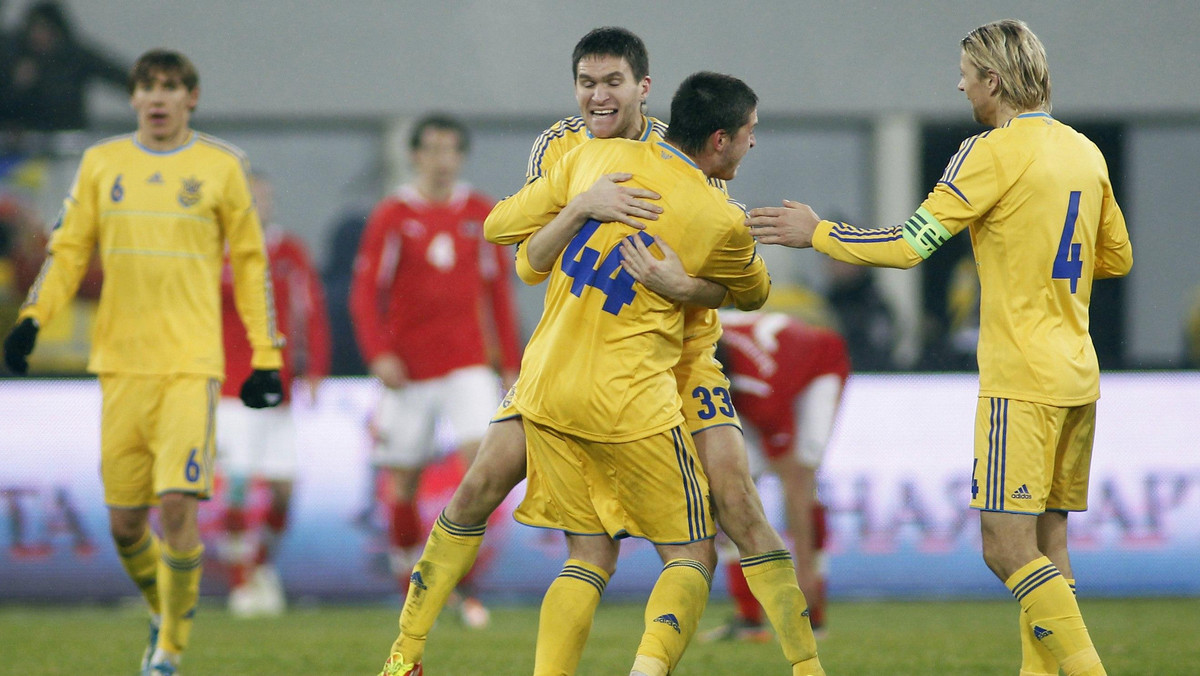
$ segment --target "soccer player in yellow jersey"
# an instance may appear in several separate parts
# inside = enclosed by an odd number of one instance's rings
[[[564,531],[570,557],[565,569],[599,586],[615,565],[621,537],[642,537],[654,543],[665,565],[645,607],[646,626],[631,673],[664,676],[676,667],[703,611],[715,562],[706,481],[684,422],[673,369],[680,359],[684,337],[683,306],[641,286],[621,266],[620,243],[633,232],[624,224],[590,220],[573,235],[549,276],[545,311],[526,349],[514,402],[524,419],[528,447],[527,494],[514,516],[526,524]],[[754,140],[757,98],[746,84],[730,76],[701,72],[684,80],[672,100],[672,125],[661,143],[617,139],[584,144],[568,153],[539,179],[496,206],[484,224],[485,237],[502,245],[525,240],[604,175],[621,169],[634,175],[630,183],[662,195],[663,214],[635,235],[648,244],[659,238],[674,246],[686,271],[724,285],[736,306],[750,310],[764,303],[770,286],[767,272],[742,224],[745,214],[706,178],[731,179]],[[562,634],[560,624],[588,627],[577,616],[593,611],[591,604],[569,605],[555,602],[553,587],[544,598],[534,673],[571,673],[587,633]],[[544,663],[547,642],[565,658],[558,665]]]
[[[717,521],[739,548],[750,584],[776,629],[786,658],[794,665],[808,664],[817,651],[792,562],[781,537],[768,522],[748,468],[739,422],[728,397],[729,384],[713,355],[721,327],[714,312],[705,310],[725,302],[725,287],[692,277],[692,286],[676,290],[679,298],[693,303],[685,308],[683,353],[675,371],[685,419],[709,478]],[[492,420],[477,455],[430,534],[415,572],[400,619],[400,630],[384,674],[418,674],[428,633],[456,583],[471,568],[481,543],[487,518],[525,475],[525,436],[520,415],[509,395]],[[533,182],[570,150],[594,138],[622,138],[654,143],[662,140],[667,125],[641,112],[650,88],[648,53],[642,39],[622,27],[601,27],[583,36],[573,50],[571,66],[579,115],[563,119],[542,133],[532,146],[526,180]],[[655,219],[663,208],[653,203],[658,193],[628,185],[629,172],[611,173],[571,200],[558,216],[517,248],[517,271],[532,285],[542,281],[562,250],[588,219],[644,227],[642,221]],[[595,585],[582,581],[570,562],[551,588],[563,604],[589,609],[579,614],[584,639],[594,610],[616,563],[608,569],[591,571]],[[724,181],[712,177],[709,182],[723,189]],[[555,662],[554,656],[543,656],[541,663]]]
[[[94,250],[100,251],[104,277],[89,366],[98,375],[102,393],[101,472],[112,534],[122,563],[151,608],[151,640],[141,666],[146,675],[175,674],[188,640],[198,597],[203,549],[197,525],[197,503],[212,491],[215,413],[224,372],[222,340],[220,278],[226,249],[234,271],[236,303],[253,350],[253,371],[240,390],[246,405],[259,408],[277,405],[283,396],[279,376],[283,338],[276,333],[263,236],[249,190],[245,157],[234,146],[191,130],[188,123],[199,98],[198,74],[189,60],[175,51],[152,50],[139,57],[129,78],[131,105],[137,115],[137,132],[99,142],[85,152],[61,218],[50,240],[48,257],[3,348],[9,369],[23,374],[38,331],[74,294]],[[149,508],[159,506],[162,539],[148,527]]]
[[[1021,605],[1022,676],[1105,674],[1076,603],[1067,546],[1067,513],[1085,510],[1099,386],[1099,366],[1088,331],[1088,311],[1093,279],[1124,276],[1131,269],[1132,255],[1125,220],[1115,200],[1103,156],[1088,139],[1050,116],[1050,81],[1044,47],[1023,21],[1007,20],[980,26],[962,39],[960,88],[966,95],[977,121],[993,129],[966,140],[918,211],[903,225],[873,231],[819,219],[808,205],[786,201],[783,207],[753,209],[747,222],[758,242],[816,249],[840,260],[867,265],[908,268],[926,259],[949,238],[965,229],[970,233],[981,285],[979,354],[980,390],[977,410],[971,507],[981,510],[984,561],[1012,592]]]

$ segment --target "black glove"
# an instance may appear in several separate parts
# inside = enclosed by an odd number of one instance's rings
[[[37,322],[32,317],[27,317],[15,326],[5,340],[3,346],[5,364],[12,374],[23,375],[27,373],[28,367],[27,357],[33,351],[39,329]]]
[[[240,391],[240,398],[247,407],[258,409],[277,406],[283,399],[283,388],[279,370],[271,370],[255,369],[242,385]]]

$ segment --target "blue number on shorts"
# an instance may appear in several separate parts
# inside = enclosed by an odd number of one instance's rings
[[[1083,265],[1081,255],[1081,244],[1072,242],[1078,216],[1081,191],[1071,191],[1068,209],[1056,256],[1053,263],[1052,272],[1052,279],[1068,279],[1070,283],[1070,290],[1072,294],[1076,293],[1078,280],[1082,275]]]
[[[190,453],[185,468],[185,478],[190,482],[195,482],[200,478],[201,470],[200,464],[195,460],[199,449],[193,448]]]
[[[723,387],[713,388],[713,393],[720,398],[722,403],[718,410],[727,417],[731,417],[734,416],[734,407],[733,407],[731,395],[728,389]]]
[[[561,266],[562,271],[572,279],[571,293],[578,297],[589,286],[605,294],[606,299],[602,309],[611,314],[617,315],[624,306],[632,303],[636,295],[633,277],[621,267],[622,258],[619,247],[615,246],[599,265],[600,252],[585,245],[601,224],[594,219],[589,219],[569,243],[564,251]],[[644,232],[637,232],[638,236],[648,245],[654,240]]]
[[[699,400],[702,408],[697,414],[701,420],[711,420],[718,411],[726,417],[731,417],[735,414],[730,393],[727,388],[719,387],[710,390],[704,387],[696,387],[692,392],[693,398]],[[713,394],[721,400],[719,406],[714,402]]]
[[[973,500],[979,495],[979,484],[976,473],[978,464],[978,458],[973,461],[971,491],[971,496]]]
[[[698,417],[703,420],[708,420],[714,417],[716,413],[716,408],[712,399],[711,394],[707,388],[701,387],[696,387],[692,392],[693,398],[699,400],[702,408],[698,413]]]

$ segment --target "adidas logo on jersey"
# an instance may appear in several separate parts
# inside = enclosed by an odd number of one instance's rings
[[[1011,494],[1011,498],[1016,499],[1031,499],[1032,496],[1028,489],[1026,484],[1023,484]]]
[[[672,614],[664,614],[655,619],[654,622],[666,624],[674,629],[677,633],[681,633],[680,627],[677,618]]]
[[[410,577],[410,584],[414,587],[423,591],[427,591],[427,587],[424,582],[420,572],[415,570]]]
[[[1054,634],[1051,630],[1035,625],[1034,624],[1033,631],[1034,635],[1037,640],[1043,640],[1045,637]]]

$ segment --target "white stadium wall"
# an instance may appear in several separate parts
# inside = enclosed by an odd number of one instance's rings
[[[976,380],[968,375],[852,376],[821,480],[821,496],[831,509],[828,578],[832,597],[929,598],[1002,597],[1007,593],[986,569],[979,554],[978,515],[965,507],[970,493],[971,439]],[[1200,457],[1195,450],[1195,411],[1200,410],[1200,375],[1192,373],[1104,374],[1089,512],[1071,517],[1072,559],[1082,593],[1089,595],[1200,595]],[[98,472],[99,393],[95,381],[5,381],[0,398],[6,421],[0,439],[0,600],[49,601],[115,598],[134,594],[110,543]],[[390,598],[398,589],[387,569],[382,512],[366,459],[365,421],[378,389],[366,380],[336,379],[323,384],[316,408],[296,408],[301,464],[291,530],[283,543],[279,563],[290,596],[335,600]],[[536,599],[558,572],[566,552],[559,535],[518,525],[509,515],[521,497],[519,488],[491,521],[476,581],[484,595],[499,599]],[[609,593],[645,595],[661,566],[646,543],[627,541]],[[201,516],[207,549],[205,593],[224,592],[217,500],[206,503]],[[422,515],[429,524],[449,496],[458,468],[451,458],[432,471],[422,501]],[[766,477],[761,484],[769,512],[778,520],[782,506],[775,484]]]

